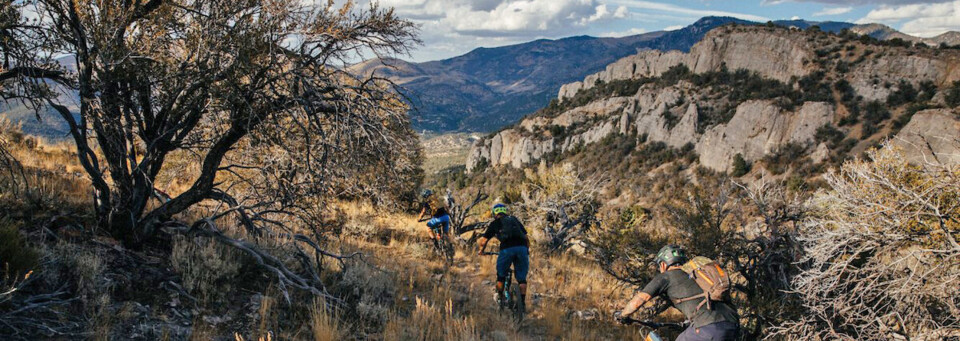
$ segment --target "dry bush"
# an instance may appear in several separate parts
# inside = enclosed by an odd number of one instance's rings
[[[365,321],[377,325],[381,325],[387,321],[390,306],[394,301],[396,287],[394,282],[387,273],[361,262],[355,262],[344,267],[341,280],[338,284],[349,297],[349,301],[355,302],[356,313]]]
[[[190,238],[182,236],[175,236],[173,240],[173,250],[171,256],[171,263],[174,269],[180,276],[184,287],[202,300],[210,302],[219,302],[233,293],[236,285],[235,281],[242,265],[240,257],[236,250],[208,238]]]
[[[522,202],[518,205],[528,227],[538,227],[542,233],[532,235],[540,238],[537,243],[550,251],[564,251],[584,233],[588,231],[597,223],[596,214],[600,206],[597,197],[604,183],[599,178],[583,179],[571,163],[549,168],[543,162],[536,170],[526,169],[526,179],[522,191]]]
[[[683,245],[688,254],[712,258],[732,272],[734,304],[741,314],[746,335],[752,339],[763,335],[765,326],[796,313],[795,302],[784,292],[797,270],[794,264],[799,256],[792,223],[802,218],[803,209],[800,197],[788,195],[782,184],[760,179],[749,185],[741,185],[721,179],[701,179],[699,185],[688,184],[678,189],[677,193],[667,194],[657,207],[648,214],[645,210],[633,207],[626,207],[619,210],[606,210],[604,223],[587,238],[588,250],[605,271],[624,283],[643,285],[656,275],[656,269],[650,265],[655,252],[666,243]]]
[[[800,319],[780,325],[777,336],[795,340],[938,340],[960,332],[960,293],[957,289],[960,278],[960,220],[960,167],[933,164],[910,165],[902,153],[889,145],[868,153],[870,159],[846,162],[841,169],[826,176],[830,189],[819,191],[811,201],[813,215],[802,227],[799,237],[805,253],[804,270],[794,281],[793,289],[800,297],[806,312]]]

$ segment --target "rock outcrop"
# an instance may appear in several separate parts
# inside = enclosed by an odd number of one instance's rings
[[[694,90],[690,84],[681,83],[671,88],[642,87],[636,96],[611,98],[565,112],[553,119],[539,117],[522,121],[523,131],[534,131],[550,126],[572,127],[589,122],[589,127],[562,138],[538,135],[532,133],[522,134],[516,129],[505,130],[475,144],[467,160],[467,169],[471,170],[486,159],[489,165],[505,165],[520,167],[529,164],[554,151],[564,152],[581,145],[595,143],[610,135],[636,132],[637,136],[645,136],[647,141],[662,142],[676,149],[691,143],[700,156],[700,162],[703,166],[720,171],[729,171],[734,155],[739,154],[749,160],[758,160],[789,143],[812,145],[817,128],[834,121],[835,109],[830,103],[808,102],[795,111],[784,111],[770,100],[744,102],[737,107],[734,116],[729,122],[716,125],[699,133],[699,109],[696,103],[683,103],[682,99],[687,92]]]
[[[700,73],[718,70],[724,65],[730,70],[745,69],[757,72],[766,77],[786,82],[792,77],[805,75],[811,70],[803,64],[811,59],[811,49],[803,38],[787,36],[776,31],[758,30],[727,32],[728,28],[720,28],[710,32],[687,53],[675,51],[664,52],[658,51],[643,51],[637,54],[623,58],[607,66],[605,70],[588,76],[582,82],[576,82],[562,86],[558,95],[559,100],[572,97],[580,90],[590,88],[598,81],[609,82],[615,80],[659,76],[674,66],[685,65],[695,73]]]
[[[928,163],[960,164],[960,120],[956,111],[945,109],[931,109],[916,113],[911,120],[896,136],[893,143],[904,150],[909,161],[917,164]]]
[[[588,76],[582,81],[563,85],[558,94],[559,101],[573,97],[578,91],[591,88],[599,81],[609,82],[614,80],[633,79],[659,76],[674,66],[685,65],[693,72],[700,73],[719,70],[723,66],[730,70],[744,69],[755,72],[764,77],[786,82],[809,74],[819,67],[814,63],[818,49],[802,34],[786,34],[781,30],[756,27],[746,28],[734,28],[724,27],[711,31],[687,53],[678,52],[642,51],[637,54],[623,58],[607,66],[605,70]],[[877,53],[877,56],[869,56],[852,68],[848,78],[857,94],[867,100],[884,100],[894,90],[897,82],[904,80],[916,85],[925,80],[933,81],[937,85],[946,85],[960,79],[960,70],[956,60],[950,61],[927,55],[913,55],[896,53],[884,54]]]
[[[561,100],[573,97],[580,91],[594,87],[599,82],[633,79],[641,80],[630,85],[643,84],[634,95],[591,99],[587,104],[554,115],[534,115],[521,121],[518,128],[504,130],[475,144],[467,160],[468,171],[481,164],[523,167],[551,153],[566,152],[601,140],[612,135],[632,135],[639,140],[663,143],[678,150],[690,144],[699,157],[700,165],[716,171],[730,171],[737,153],[748,161],[756,161],[777,153],[787,145],[800,145],[815,164],[832,158],[831,144],[816,141],[818,129],[826,125],[837,125],[842,117],[849,123],[851,110],[858,110],[869,101],[887,102],[888,96],[897,91],[901,80],[929,90],[929,81],[934,85],[928,105],[944,105],[944,89],[960,78],[960,54],[950,51],[869,45],[835,36],[764,27],[723,27],[711,31],[687,53],[679,52],[642,51],[607,66],[603,71],[586,77],[583,81],[564,85],[558,93]],[[937,109],[918,112],[898,135],[897,141],[905,148],[920,148],[920,152],[910,154],[917,162],[933,159],[941,162],[960,163],[960,121],[951,109]],[[757,84],[704,83],[703,78],[682,77],[651,81],[678,65],[683,65],[696,74],[717,71],[746,69],[763,78],[777,80],[784,84],[764,84],[777,89],[757,89]],[[849,82],[855,96],[844,92],[840,79]],[[615,93],[611,89],[623,89],[623,83],[604,88],[603,93]],[[860,149],[881,139],[877,137],[860,143]],[[736,86],[753,86],[751,90],[738,93]],[[888,108],[895,115],[903,110]]]

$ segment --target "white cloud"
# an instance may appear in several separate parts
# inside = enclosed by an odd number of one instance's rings
[[[789,19],[792,20],[800,20],[803,19],[799,16],[793,16]]]
[[[647,30],[640,28],[632,28],[626,31],[614,32],[606,32],[599,35],[602,37],[620,37],[636,35],[646,33]]]
[[[763,0],[762,4],[772,5],[790,2],[809,2],[840,5],[851,5],[855,6],[862,5],[900,5],[924,3],[933,3],[948,2],[953,0]]]
[[[606,19],[615,19],[627,17],[628,11],[626,7],[620,6],[615,9],[599,0],[380,0],[381,5],[395,8],[398,14],[406,18],[415,20],[439,22],[442,26],[461,34],[474,36],[495,37],[524,35],[530,36],[559,29],[566,29],[574,25],[581,25]]]
[[[960,31],[960,0],[947,3],[916,4],[897,6],[882,6],[869,12],[855,23],[881,23],[893,26],[900,25],[900,30],[908,34],[924,37],[934,36],[949,31]]]
[[[628,10],[625,6],[621,6],[616,9],[615,12],[610,12],[607,8],[607,4],[602,4],[595,8],[596,12],[592,15],[587,18],[583,18],[579,23],[582,25],[603,19],[614,18],[624,18],[628,14]]]
[[[671,31],[681,29],[685,27],[686,26],[680,25],[672,25],[674,26],[669,26],[664,28],[663,30],[666,31]]]
[[[834,7],[830,8],[825,8],[813,14],[813,16],[834,16],[848,13],[852,11],[854,7]]]
[[[647,1],[621,0],[610,0],[609,3],[615,3],[633,9],[650,10],[666,12],[698,17],[709,16],[728,16],[748,20],[762,22],[770,20],[766,17],[755,15],[723,11],[707,10],[694,9],[673,5],[672,4]]]

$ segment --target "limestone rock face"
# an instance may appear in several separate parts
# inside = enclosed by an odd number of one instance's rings
[[[615,80],[630,79],[659,76],[674,66],[685,65],[692,71],[699,73],[719,70],[724,64],[729,70],[745,69],[757,72],[764,76],[785,82],[794,76],[806,75],[809,71],[804,65],[804,60],[809,59],[810,49],[801,37],[785,36],[773,32],[759,31],[726,33],[721,30],[714,30],[709,33],[687,53],[675,51],[664,52],[658,51],[642,51],[637,54],[623,58],[607,66],[605,70],[588,76],[582,81],[568,84],[561,87],[558,96],[560,100],[572,97],[580,90],[593,87],[597,81],[609,82]]]
[[[960,164],[960,122],[955,111],[947,109],[931,109],[916,113],[911,120],[896,136],[892,143],[904,150],[909,162],[920,164],[925,163],[940,163],[953,165]]]
[[[553,117],[531,116],[521,121],[518,128],[504,130],[489,138],[477,142],[466,161],[468,171],[482,163],[498,166],[522,167],[532,164],[551,152],[561,152],[598,142],[611,135],[633,136],[679,148],[692,143],[702,166],[718,171],[730,171],[735,155],[740,154],[747,160],[755,161],[772,154],[789,144],[804,146],[814,162],[822,162],[830,157],[830,149],[824,144],[814,145],[817,128],[836,122],[838,108],[827,102],[803,102],[785,109],[779,106],[784,98],[725,102],[729,98],[708,88],[700,88],[682,79],[671,86],[659,82],[649,82],[641,86],[636,94],[620,97],[600,98],[580,107],[570,109]],[[558,95],[561,100],[575,96],[579,90],[591,88],[599,82],[656,77],[678,65],[686,65],[693,73],[743,69],[793,85],[798,92],[801,85],[790,80],[826,71],[826,78],[813,80],[834,88],[839,78],[848,81],[862,101],[885,101],[902,79],[916,87],[922,82],[931,81],[942,89],[960,78],[960,58],[955,54],[868,45],[852,46],[860,43],[827,36],[814,37],[759,27],[733,28],[725,27],[711,31],[687,53],[644,50],[610,64],[604,70],[562,87]],[[960,123],[955,112],[947,109],[921,111],[897,136],[902,147],[920,148],[920,153],[909,153],[918,161],[933,159],[949,162],[960,162]],[[848,58],[848,68],[841,72],[830,60],[838,52]],[[934,94],[931,103],[944,105],[944,93]],[[721,123],[715,123],[730,116],[714,116],[728,113],[734,104],[733,118]],[[862,54],[856,62],[851,61],[856,54]],[[725,112],[713,112],[720,107]]]
[[[772,32],[758,31],[727,34],[721,34],[716,30],[709,34],[692,48],[686,62],[693,72],[698,73],[719,70],[722,64],[726,64],[727,68],[731,70],[744,69],[754,71],[766,77],[775,79],[785,82],[794,76],[801,76],[807,74],[810,70],[804,67],[804,60],[810,58],[809,48],[802,37],[793,35],[786,36]]]
[[[815,47],[802,35],[789,35],[761,29],[727,31],[723,29],[716,29],[710,32],[687,53],[678,52],[642,51],[634,55],[625,57],[607,66],[605,70],[588,76],[582,81],[561,86],[557,99],[572,98],[579,90],[592,88],[599,81],[608,81],[658,76],[676,65],[686,65],[692,72],[699,73],[719,70],[724,64],[728,70],[744,69],[756,72],[762,76],[786,82],[795,77],[803,77],[818,67],[811,61],[815,59]],[[893,52],[882,54],[878,52],[852,67],[847,77],[857,94],[868,101],[886,99],[899,80],[906,80],[916,87],[921,81],[930,80],[940,86],[948,85],[960,78],[960,68],[955,60],[941,59],[932,56],[914,55]],[[893,82],[893,88],[886,85]]]
[[[552,151],[567,151],[580,145],[588,145],[614,134],[624,135],[636,132],[636,136],[646,136],[647,141],[662,142],[674,148],[680,148],[687,144],[693,144],[703,166],[719,171],[729,171],[735,155],[739,153],[749,160],[759,160],[789,143],[811,145],[818,128],[833,121],[836,109],[830,103],[808,102],[794,111],[784,111],[771,100],[747,101],[738,106],[732,119],[728,122],[710,127],[701,134],[699,130],[699,108],[697,103],[684,103],[685,92],[694,90],[691,84],[681,84],[663,89],[644,87],[634,96],[611,98],[565,112],[553,118],[534,117],[521,122],[520,126],[530,132],[552,124],[577,130],[561,139],[520,133],[515,129],[502,131],[489,140],[478,142],[469,156],[467,166],[470,170],[484,158],[492,165],[506,165],[520,167],[531,164]]]
[[[749,101],[738,106],[736,113],[729,123],[718,125],[706,131],[696,147],[702,165],[715,170],[726,171],[731,169],[734,156],[739,153],[747,160],[757,160],[777,151],[777,149],[789,143],[807,144],[813,141],[817,128],[832,122],[835,112],[831,104],[816,102],[808,102],[796,112],[784,112],[770,101]]]
[[[869,59],[858,65],[850,72],[850,83],[859,96],[863,96],[865,100],[885,100],[899,80],[906,80],[916,87],[921,81],[931,80],[940,85],[949,84],[956,80],[960,80],[960,68],[952,67],[947,61],[919,56],[885,56],[873,59]],[[893,87],[886,86],[888,82],[893,83]]]

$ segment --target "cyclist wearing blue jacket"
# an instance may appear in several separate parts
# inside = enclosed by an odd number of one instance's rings
[[[449,256],[452,260],[452,245],[453,245],[449,236],[450,228],[450,218],[445,208],[441,206],[433,210],[432,217],[426,224],[430,230],[431,238],[439,242],[445,243],[451,247],[447,252],[451,252]]]

